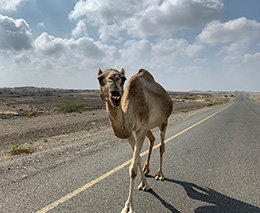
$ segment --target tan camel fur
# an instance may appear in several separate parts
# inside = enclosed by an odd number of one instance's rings
[[[160,161],[158,173],[156,174],[155,178],[161,180],[165,180],[162,171],[162,161],[165,148],[164,141],[168,118],[172,111],[172,102],[166,90],[154,80],[153,76],[146,70],[142,69],[130,79],[124,91],[123,86],[126,79],[124,68],[119,72],[113,69],[109,69],[103,72],[99,69],[98,74],[98,78],[100,86],[100,96],[106,103],[107,112],[115,135],[120,138],[128,140],[133,150],[133,158],[129,169],[130,181],[129,195],[124,208],[122,211],[124,213],[133,212],[133,192],[134,180],[137,174],[137,170],[139,169],[141,176],[141,183],[138,188],[142,190],[149,190],[149,186],[146,180],[144,173],[148,174],[150,171],[149,166],[149,162],[155,138],[150,130],[158,126],[159,127],[161,143],[160,148]],[[142,172],[141,165],[141,161],[140,152],[146,135],[149,139],[149,153]],[[136,134],[136,138],[133,134],[133,130]]]

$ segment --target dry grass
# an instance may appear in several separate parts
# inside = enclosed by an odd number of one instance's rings
[[[249,93],[251,94],[247,94],[247,97],[252,100],[256,102],[260,103],[260,93]]]
[[[171,96],[173,101],[175,102],[194,103],[205,103],[215,105],[215,104],[226,103],[230,101],[230,99],[236,97],[236,94],[230,93],[213,92],[205,93],[199,93],[193,92],[195,93],[189,92],[191,93],[182,93],[174,94]]]

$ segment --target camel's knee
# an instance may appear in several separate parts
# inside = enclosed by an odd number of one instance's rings
[[[129,174],[132,179],[134,179],[137,175],[137,166],[135,165],[131,166],[130,166],[129,170]]]
[[[155,141],[155,137],[152,135],[151,139],[150,137],[149,140],[152,146],[153,146]]]
[[[155,141],[155,138],[151,131],[150,130],[148,131],[146,136],[147,136],[149,140],[151,145],[153,146]]]
[[[160,154],[163,154],[165,151],[165,144],[161,144],[160,147]]]

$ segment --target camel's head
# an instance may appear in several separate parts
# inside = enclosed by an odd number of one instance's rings
[[[104,70],[106,71],[102,72],[101,69],[99,69],[98,74],[98,78],[100,86],[100,94],[101,98],[109,104],[115,107],[119,106],[121,102],[121,98],[123,94],[123,86],[126,79],[124,73],[125,73],[123,67],[120,72],[116,70],[112,69]]]

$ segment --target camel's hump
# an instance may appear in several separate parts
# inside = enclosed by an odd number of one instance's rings
[[[149,81],[154,81],[154,79],[150,72],[144,69],[140,69],[137,75],[141,77],[142,75],[142,77],[147,79]]]

